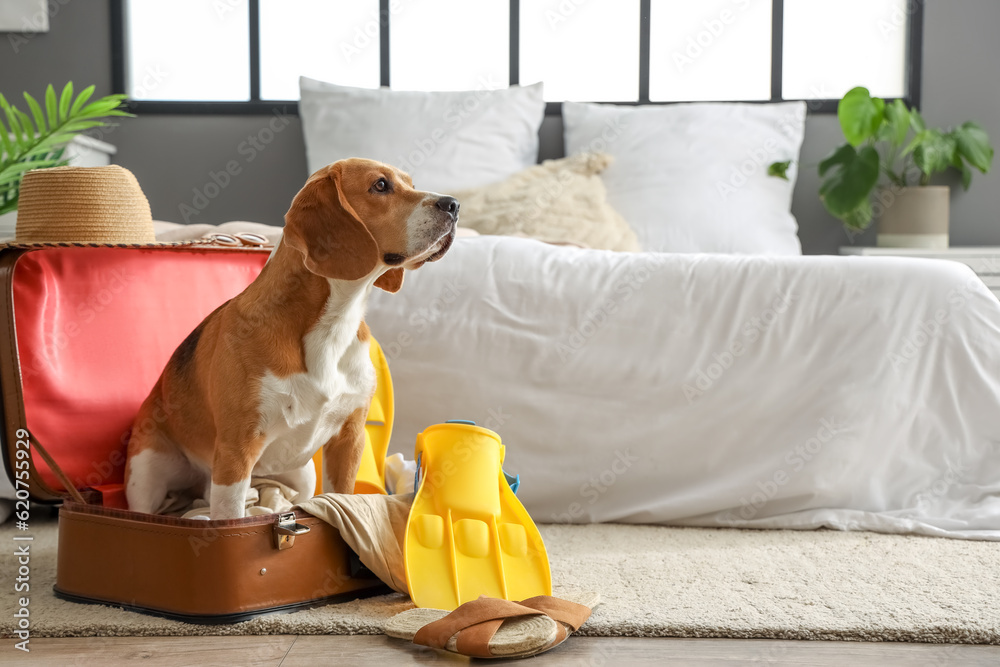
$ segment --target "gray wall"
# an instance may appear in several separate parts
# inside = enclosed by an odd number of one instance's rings
[[[206,201],[195,198],[230,161],[235,161],[240,172],[197,214],[189,215],[190,221],[215,223],[239,219],[279,224],[290,200],[307,176],[299,119],[292,117],[271,143],[251,159],[241,145],[267,125],[271,118],[256,116],[145,116],[126,120],[102,138],[119,147],[115,161],[133,171],[145,190],[157,219],[183,221],[182,204],[196,210]],[[996,85],[1000,63],[1000,42],[994,33],[1000,25],[1000,3],[996,0],[926,0],[922,110],[929,123],[948,125],[976,119],[1000,144],[1000,86]],[[100,95],[111,92],[109,0],[53,0],[59,11],[51,17],[51,32],[30,37],[15,49],[8,34],[0,34],[0,90],[9,98],[19,98],[22,89],[38,95],[49,81],[59,84],[71,78],[78,87],[94,82]],[[851,241],[841,227],[824,211],[817,197],[818,179],[813,166],[841,140],[835,116],[811,114],[808,120],[802,156],[803,169],[794,194],[793,211],[798,219],[805,253],[835,253],[838,247]],[[1000,164],[986,178],[977,174],[970,192],[952,189],[952,245],[1000,245]],[[548,118],[542,130],[543,158],[561,153],[560,119]],[[865,245],[873,244],[874,234],[870,231],[852,242]]]

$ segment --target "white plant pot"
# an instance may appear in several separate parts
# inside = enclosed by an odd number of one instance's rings
[[[878,223],[877,246],[882,247],[918,248],[937,249],[949,248],[949,212],[950,190],[947,186],[920,186],[886,190],[881,193],[878,199],[884,209]]]
[[[73,166],[88,167],[109,165],[111,156],[117,152],[116,147],[103,141],[84,135],[77,135],[66,145],[65,157],[69,159],[69,164]],[[16,210],[0,216],[0,242],[12,240],[15,236],[16,226]]]
[[[16,222],[16,211],[11,212],[6,214],[0,215],[0,242],[12,240],[15,236]]]

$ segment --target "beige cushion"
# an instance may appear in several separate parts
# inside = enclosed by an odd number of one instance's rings
[[[484,234],[527,236],[550,242],[575,244],[593,248],[627,251],[641,250],[635,234],[622,217],[607,202],[605,188],[599,174],[611,163],[612,157],[603,153],[585,153],[557,160],[549,160],[520,172],[501,182],[460,192],[450,192],[461,201],[460,224]]]

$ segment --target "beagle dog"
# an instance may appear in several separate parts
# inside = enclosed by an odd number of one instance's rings
[[[252,475],[284,482],[303,499],[313,496],[317,479],[311,458],[322,446],[327,490],[352,494],[364,444],[364,424],[375,386],[375,372],[369,357],[369,330],[362,317],[373,286],[394,293],[402,286],[403,271],[443,257],[455,239],[459,202],[453,197],[415,190],[408,175],[386,164],[353,158],[331,164],[312,174],[287,211],[283,237],[260,274],[244,291],[209,314],[176,349],[138,413],[127,448],[125,488],[130,510],[155,514],[170,491],[193,491],[209,498],[211,519],[242,518]]]

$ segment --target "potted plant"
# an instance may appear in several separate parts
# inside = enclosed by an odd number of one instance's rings
[[[838,117],[846,142],[818,164],[822,180],[819,193],[826,210],[843,222],[850,232],[864,231],[875,217],[879,218],[878,246],[948,247],[949,187],[930,185],[931,176],[953,168],[960,173],[964,190],[970,187],[973,167],[985,174],[990,170],[994,152],[987,133],[972,121],[947,130],[928,128],[917,109],[908,109],[902,100],[897,99],[890,103],[872,97],[865,87],[857,87],[846,93],[838,105]],[[790,162],[770,164],[769,174],[783,178]]]
[[[22,94],[31,114],[12,106],[0,93],[0,107],[4,115],[0,119],[0,215],[16,210],[21,179],[27,170],[67,165],[68,159],[63,158],[64,147],[75,135],[88,129],[107,126],[104,117],[132,115],[118,109],[124,99],[125,95],[111,95],[89,102],[95,87],[90,85],[74,98],[73,83],[69,81],[58,96],[50,83],[46,90],[43,106],[26,92]]]

